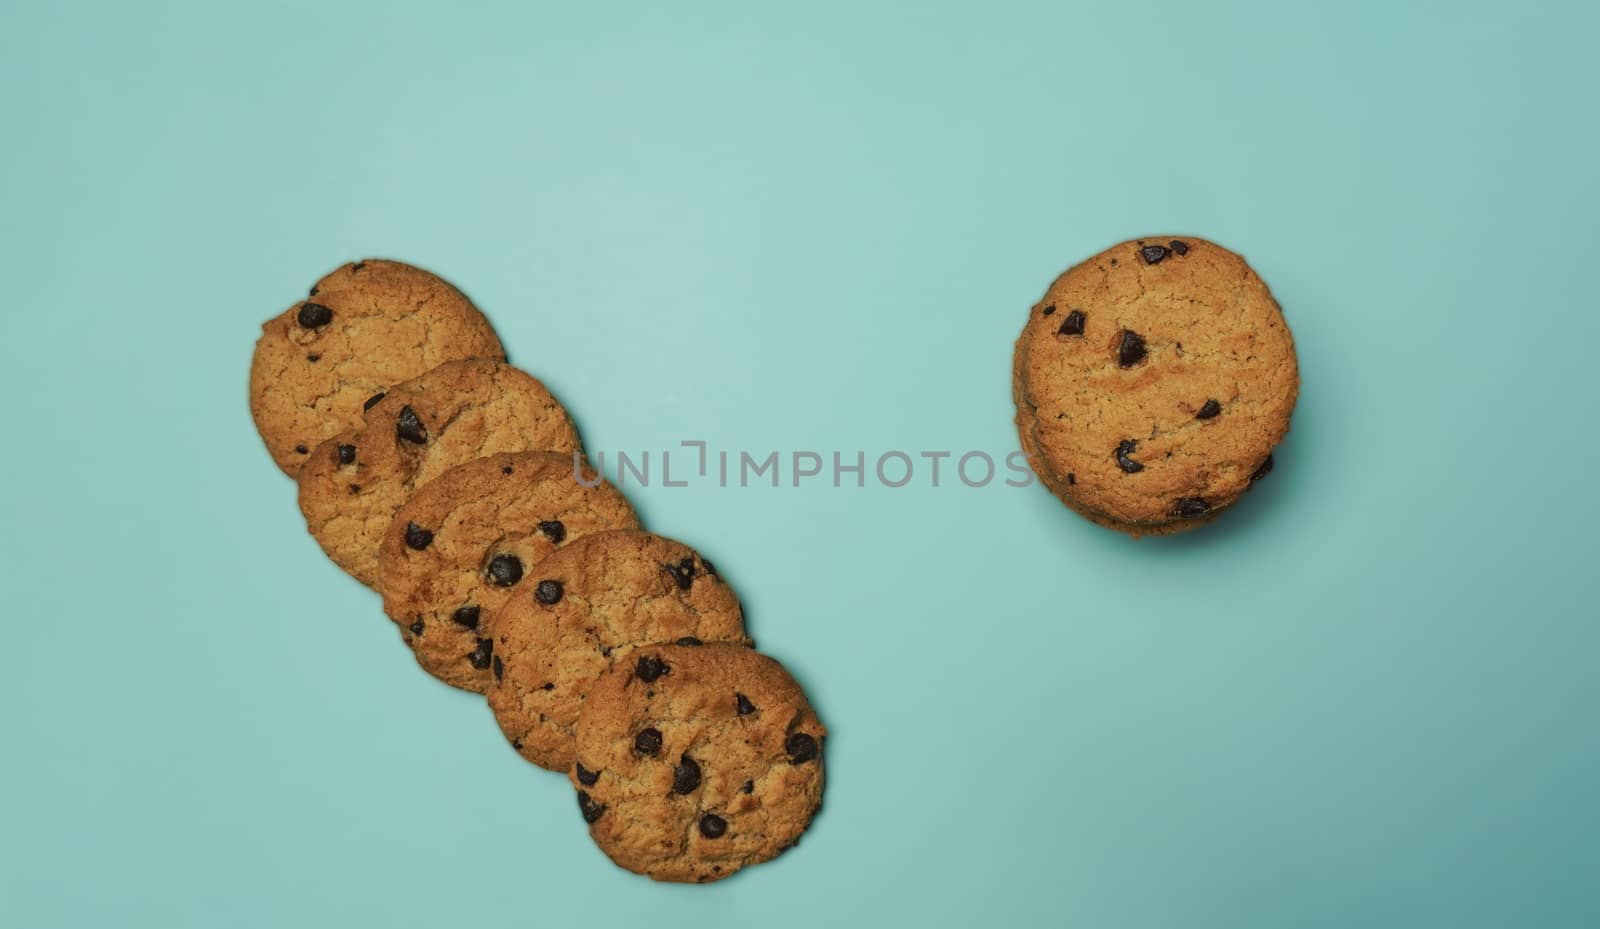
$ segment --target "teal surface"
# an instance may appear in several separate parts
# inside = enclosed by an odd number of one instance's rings
[[[1600,631],[1595,604],[1597,251],[1596,7],[1575,3],[673,4],[99,4],[29,0],[0,9],[0,380],[5,669],[0,675],[0,925],[23,927],[1032,925],[1106,927],[1600,926]],[[703,548],[745,597],[755,638],[803,679],[831,730],[826,808],[797,851],[715,887],[660,886],[612,867],[587,839],[566,782],[519,762],[478,700],[436,684],[416,669],[373,598],[321,557],[249,422],[244,383],[257,327],[338,262],[370,253],[415,260],[455,279],[489,312],[516,360],[570,404],[592,449],[635,454],[704,439],[713,451],[907,452],[920,469],[906,486],[833,487],[830,475],[783,486],[629,486],[649,526]],[[1009,350],[1029,307],[1059,270],[1122,237],[1164,232],[1206,235],[1245,253],[1278,294],[1298,341],[1305,389],[1275,473],[1215,527],[1184,537],[1133,542],[1082,522],[1038,487],[931,485],[920,451],[1013,451]]]

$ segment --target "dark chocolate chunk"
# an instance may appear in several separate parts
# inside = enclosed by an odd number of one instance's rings
[[[348,465],[355,461],[357,449],[354,445],[346,444],[337,444],[337,454],[338,460],[341,465]]]
[[[1215,399],[1208,399],[1196,414],[1197,419],[1205,420],[1213,418],[1220,414],[1221,410],[1220,403]]]
[[[753,793],[754,785],[753,780],[746,780],[741,789],[743,793],[748,794]]]
[[[676,644],[682,646],[701,646],[703,643],[699,638],[691,636],[685,636],[676,640]]]
[[[1055,312],[1056,308],[1055,304],[1051,304],[1044,307],[1042,311],[1042,316],[1047,316],[1051,315]]]
[[[563,585],[558,581],[551,579],[540,580],[535,588],[534,595],[536,600],[543,605],[553,605],[561,600],[564,592]]]
[[[600,775],[600,771],[589,771],[579,762],[575,764],[575,774],[578,781],[585,786],[592,786],[596,784]]]
[[[469,629],[477,629],[480,618],[480,607],[473,605],[467,605],[456,609],[452,615],[452,621],[457,624]]]
[[[301,454],[307,454],[309,451],[308,447],[302,444],[294,446],[294,452]]]
[[[467,657],[474,669],[483,670],[488,668],[492,657],[493,645],[492,639],[484,638],[477,638],[476,647]]]
[[[678,794],[687,794],[692,792],[701,784],[701,769],[696,761],[686,754],[681,757],[680,762],[674,769],[674,777],[672,787],[672,792]]]
[[[703,836],[709,839],[716,839],[722,837],[727,832],[727,824],[725,820],[713,813],[704,813],[699,820],[699,830]]]
[[[1189,251],[1189,247],[1185,242],[1178,240],[1173,240],[1169,243],[1172,252],[1180,256],[1186,255]]]
[[[652,727],[643,729],[636,735],[634,743],[635,750],[644,755],[654,756],[660,751],[662,744],[662,735],[660,731]]]
[[[405,543],[409,548],[420,551],[426,549],[432,542],[434,535],[432,531],[423,528],[412,522],[408,522],[404,535]]]
[[[738,715],[743,716],[756,712],[757,709],[754,705],[746,696],[741,693],[736,693],[736,706]]]
[[[488,568],[488,577],[496,586],[508,587],[517,583],[523,575],[523,566],[521,561],[517,556],[510,554],[498,554],[490,562]]]
[[[494,677],[498,681],[503,679],[504,667],[503,662],[500,656],[494,656],[492,660],[492,665]]]
[[[1170,252],[1167,247],[1159,245],[1147,245],[1140,248],[1140,255],[1147,265],[1153,265],[1158,263],[1167,258]]]
[[[645,683],[652,683],[660,677],[670,672],[670,666],[657,656],[645,656],[638,660],[635,671],[636,676]]]
[[[1196,497],[1184,497],[1177,500],[1174,505],[1172,513],[1179,518],[1194,518],[1206,514],[1211,507],[1204,499]]]
[[[404,405],[397,417],[397,434],[402,439],[417,444],[424,444],[428,438],[427,430],[411,406]]]
[[[379,402],[386,396],[386,392],[378,392],[364,401],[363,408],[364,411],[369,410]]]
[[[586,791],[577,791],[577,800],[584,822],[592,825],[601,818],[606,810],[606,805],[594,802]]]
[[[415,635],[421,635],[425,628],[425,621],[419,616],[409,627],[411,632]]]
[[[1128,439],[1120,442],[1115,451],[1114,456],[1121,470],[1129,474],[1137,473],[1145,469],[1143,464],[1128,457],[1138,448],[1135,440]]]
[[[334,314],[329,308],[323,305],[307,301],[303,303],[297,313],[297,321],[300,326],[309,329],[321,328],[331,322]]]
[[[694,566],[692,558],[685,558],[676,564],[666,564],[662,567],[672,576],[678,588],[686,591],[691,589],[694,576]]]
[[[1145,359],[1147,352],[1144,339],[1138,334],[1130,330],[1123,330],[1120,334],[1118,344],[1118,362],[1121,367],[1130,367]]]
[[[1258,481],[1272,471],[1274,466],[1274,456],[1270,453],[1258,468],[1254,471],[1250,477],[1251,484]]]
[[[562,543],[566,536],[566,531],[563,523],[558,520],[540,521],[536,526],[546,537],[551,542],[558,545]]]
[[[1079,336],[1084,334],[1086,315],[1080,310],[1071,310],[1064,318],[1058,330],[1058,335]]]
[[[806,733],[797,732],[790,735],[785,742],[785,750],[788,754],[792,764],[798,765],[815,759],[818,754],[818,743],[814,737]]]

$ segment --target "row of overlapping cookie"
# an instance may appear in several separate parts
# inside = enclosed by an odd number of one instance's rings
[[[681,543],[642,531],[630,503],[584,461],[580,439],[567,413],[540,381],[509,365],[488,320],[459,290],[429,272],[396,261],[368,260],[345,265],[316,282],[307,298],[265,324],[251,364],[251,408],[258,430],[278,465],[295,477],[308,529],[335,564],[383,595],[383,608],[426,671],[454,687],[485,694],[511,746],[528,761],[570,776],[592,837],[624,868],[665,880],[708,882],[772,857],[796,842],[821,801],[823,728],[801,689],[777,662],[750,649],[737,596],[709,562]]]

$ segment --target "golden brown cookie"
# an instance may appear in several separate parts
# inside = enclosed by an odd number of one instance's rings
[[[543,450],[570,453],[580,448],[577,433],[564,409],[538,380],[509,365],[483,358],[449,362],[369,399],[360,429],[338,435],[321,445],[298,472],[299,504],[311,534],[335,563],[369,587],[377,584],[379,541],[395,511],[418,488],[453,466],[499,452]]]
[[[638,528],[638,520],[624,496],[590,469],[575,473],[574,454],[519,452],[492,455],[459,465],[420,487],[393,517],[380,542],[379,579],[386,614],[402,627],[402,634],[423,668],[451,686],[482,693],[488,688],[494,643],[488,634],[488,617],[509,599],[532,567],[562,546],[596,531]]]
[[[705,882],[725,878],[745,866],[765,861],[797,843],[821,803],[824,729],[799,686],[777,661],[739,645],[709,644],[644,646],[597,678],[582,709],[576,735],[577,759],[569,776],[578,791],[578,807],[597,845],[620,867],[664,881]]]
[[[1269,289],[1241,257],[1209,241],[1191,237],[1160,237],[1123,242],[1061,274],[1034,308],[1016,346],[1012,382],[1021,444],[1041,481],[1070,507],[1099,524],[1137,535],[1183,531],[1208,521],[1230,505],[1271,468],[1271,452],[1288,430],[1299,389],[1295,343]]]
[[[738,598],[712,565],[682,543],[641,531],[612,531],[592,534],[575,541],[539,562],[507,603],[493,613],[490,626],[494,647],[488,702],[508,740],[527,759],[550,770],[568,771],[574,760],[574,733],[581,706],[596,677],[614,662],[627,662],[635,648],[645,644],[730,642],[748,646]]]
[[[265,324],[255,348],[250,375],[250,405],[255,424],[276,464],[292,476],[316,447],[329,438],[360,423],[363,403],[377,392],[421,374],[447,361],[475,357],[503,360],[504,351],[485,317],[451,285],[427,272],[405,266],[405,274],[391,267],[367,280],[352,264],[346,273],[335,272],[339,289],[316,288],[314,297],[297,303]]]

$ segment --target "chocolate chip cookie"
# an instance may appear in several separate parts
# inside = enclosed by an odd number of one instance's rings
[[[276,464],[292,476],[323,441],[360,423],[363,403],[374,394],[452,360],[475,357],[504,359],[502,346],[485,317],[451,285],[425,271],[387,262],[382,273],[368,277],[358,262],[327,277],[327,286],[314,288],[315,294],[265,323],[254,351],[250,379],[250,405],[255,424]]]
[[[598,846],[620,867],[664,881],[707,882],[726,877],[745,866],[766,861],[797,842],[821,803],[824,729],[799,686],[777,661],[736,644],[702,644],[641,647],[600,674],[584,703],[576,733],[576,759],[569,775],[577,791],[577,806]]]
[[[605,530],[638,528],[638,520],[623,495],[590,469],[575,469],[575,454],[516,452],[492,455],[457,466],[423,485],[396,511],[379,544],[379,584],[386,614],[401,626],[403,637],[425,670],[452,686],[482,693],[490,685],[494,643],[488,632],[488,617],[511,597],[517,585],[529,583],[529,570],[556,550],[586,535]]]
[[[590,534],[544,558],[492,618],[493,660],[488,702],[506,736],[524,758],[551,770],[566,771],[574,764],[574,734],[581,705],[596,677],[614,662],[628,662],[633,651],[642,644],[730,642],[748,646],[738,598],[712,565],[682,543],[641,531],[613,531]]]
[[[579,449],[579,438],[565,410],[538,380],[508,365],[487,359],[452,361],[369,398],[360,428],[333,437],[317,448],[298,472],[299,504],[310,532],[334,562],[369,587],[377,583],[380,538],[395,512],[416,489],[453,466],[499,452],[544,450],[570,453]]]
[[[1288,430],[1300,386],[1294,342],[1276,300],[1243,258],[1214,243],[1187,236],[1147,238],[1120,243],[1061,274],[1031,311],[1014,353],[1013,388],[1021,444],[1040,480],[1071,508],[1096,522],[1137,536],[1182,531],[1208,521],[1233,503],[1272,468],[1272,451]]]

